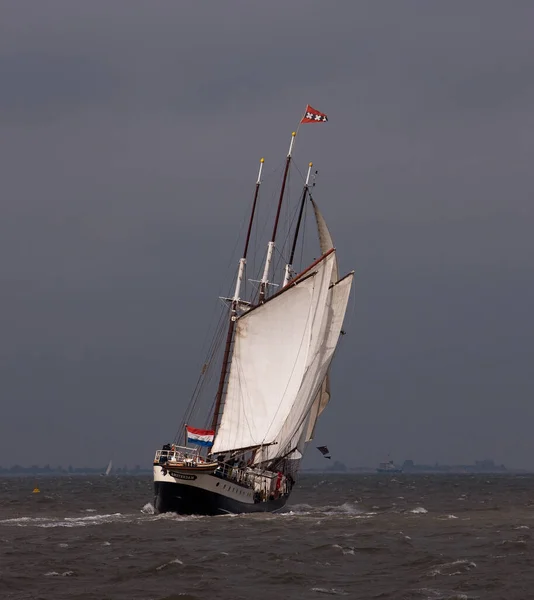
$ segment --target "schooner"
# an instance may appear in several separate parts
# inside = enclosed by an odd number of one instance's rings
[[[285,165],[272,233],[268,243],[263,272],[255,292],[249,300],[241,297],[253,224],[257,207],[264,163],[261,158],[243,254],[239,261],[233,296],[225,299],[228,305],[226,338],[217,388],[211,413],[203,428],[193,427],[184,417],[185,442],[178,434],[174,444],[166,444],[156,452],[153,469],[156,511],[211,515],[235,513],[276,511],[284,506],[290,495],[307,444],[313,437],[317,420],[330,400],[329,370],[341,333],[354,273],[339,277],[336,252],[327,225],[311,193],[310,176],[312,166],[310,162],[300,199],[292,243],[278,291],[273,291],[275,284],[270,280],[281,212],[296,133],[293,133]],[[321,255],[298,274],[292,269],[305,206],[313,207]],[[327,116],[308,105],[300,123],[326,122]]]

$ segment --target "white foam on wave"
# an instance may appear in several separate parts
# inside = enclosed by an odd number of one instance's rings
[[[156,568],[157,571],[159,571],[174,564],[183,565],[184,563],[180,559],[176,558],[176,559],[169,561],[171,562],[165,563],[157,567]]]
[[[424,514],[428,513],[427,509],[424,508],[419,506],[409,511],[410,513],[415,514]]]
[[[0,524],[23,527],[55,528],[56,527],[81,527],[93,525],[99,525],[123,520],[126,517],[120,513],[95,515],[80,517],[24,517],[2,520]]]
[[[355,553],[354,547],[344,547],[338,544],[334,544],[333,543],[332,548],[338,549],[342,551],[343,555],[354,555]]]
[[[475,596],[469,596],[465,594],[456,592],[430,588],[420,588],[412,591],[422,596],[426,600],[475,600],[479,597]]]
[[[152,503],[146,503],[141,510],[141,511],[143,514],[147,514],[154,515],[155,513],[155,509]]]
[[[334,588],[326,588],[316,587],[311,589],[312,592],[325,594],[330,595],[343,596],[347,596],[348,592]]]
[[[366,519],[376,515],[376,512],[368,512],[357,506],[357,501],[352,502],[348,501],[340,505],[329,505],[314,507],[308,504],[297,504],[289,506],[283,511],[275,513],[278,516],[292,517],[309,516],[315,517],[319,516],[324,517],[347,517],[353,519]]]
[[[66,571],[62,573],[59,573],[55,571],[52,571],[45,573],[45,576],[50,577],[56,577],[60,576],[67,577],[74,575],[74,572],[72,571]]]
[[[441,575],[453,576],[462,574],[473,569],[477,567],[476,563],[473,562],[466,559],[460,559],[455,561],[444,563],[433,568],[428,574],[429,576],[434,577]]]

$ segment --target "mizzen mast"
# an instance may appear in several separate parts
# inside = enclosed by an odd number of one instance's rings
[[[265,301],[266,290],[268,283],[269,272],[275,247],[275,242],[279,219],[286,185],[289,168],[292,156],[292,151],[296,135],[293,131],[289,149],[287,156],[278,205],[271,239],[268,244],[266,260],[263,274],[260,285],[259,300],[260,305]]]
[[[259,170],[255,188],[253,203],[247,233],[243,255],[239,262],[238,272],[234,294],[231,300],[230,311],[230,316],[226,341],[218,387],[216,394],[214,412],[211,426],[211,430],[215,431],[218,423],[230,357],[230,353],[240,299],[241,286],[243,278],[252,228],[261,182],[261,178],[264,161],[261,157]]]

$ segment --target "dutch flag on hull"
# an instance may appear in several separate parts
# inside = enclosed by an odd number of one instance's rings
[[[213,443],[215,432],[212,430],[199,429],[187,426],[186,425],[187,437],[187,442],[190,443],[202,446],[210,447]]]

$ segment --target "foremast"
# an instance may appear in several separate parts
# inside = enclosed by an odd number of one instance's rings
[[[211,429],[215,432],[218,424],[224,390],[230,359],[230,353],[240,299],[241,287],[245,269],[252,228],[261,182],[261,176],[265,158],[261,158],[258,175],[255,187],[254,197],[252,206],[243,255],[239,262],[238,271],[234,293],[231,301],[229,315],[229,321],[224,353],[218,387],[216,394],[213,418],[212,419]]]

